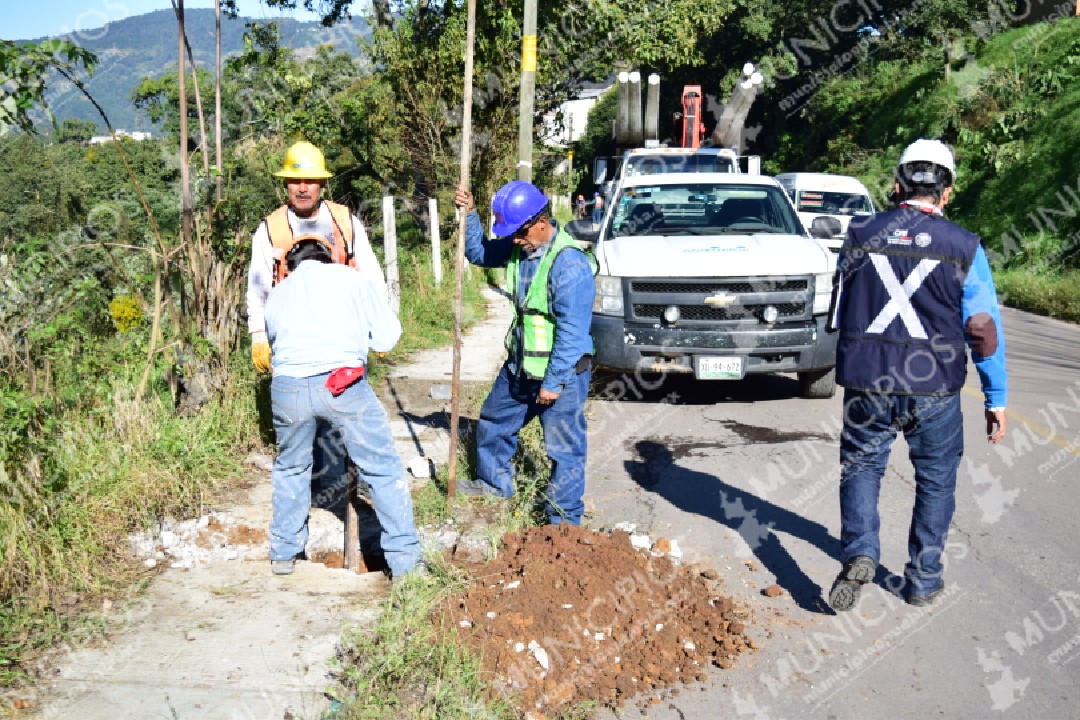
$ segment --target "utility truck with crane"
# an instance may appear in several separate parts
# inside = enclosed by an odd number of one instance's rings
[[[824,244],[808,235],[786,193],[775,179],[761,175],[755,162],[739,170],[631,172],[625,163],[611,190],[607,212],[599,228],[578,235],[593,246],[599,267],[592,327],[598,366],[618,371],[691,374],[699,380],[736,380],[755,373],[797,373],[803,398],[829,398],[835,393],[835,335],[825,333],[835,260]],[[649,149],[627,151],[623,158],[646,156]],[[737,148],[714,148],[737,156]],[[748,103],[739,111],[745,119]]]

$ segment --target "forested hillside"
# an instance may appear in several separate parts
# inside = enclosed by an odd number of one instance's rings
[[[70,36],[82,47],[97,54],[99,65],[97,71],[87,82],[87,87],[106,112],[115,127],[130,130],[155,130],[157,125],[144,113],[139,113],[131,100],[131,93],[144,78],[159,78],[170,72],[174,74],[177,62],[177,31],[175,14],[170,10],[159,10],[118,20],[99,28],[82,28]],[[331,45],[338,50],[354,56],[359,54],[357,40],[368,33],[366,22],[358,15],[331,28],[326,28],[315,22],[300,22],[288,17],[275,21],[281,47],[299,51],[302,56],[310,56],[318,45]],[[215,53],[215,12],[204,8],[186,10],[187,35],[196,64],[201,68],[212,71]],[[47,97],[50,106],[59,120],[74,119],[101,123],[101,118],[85,98],[66,83],[51,83]],[[244,36],[247,24],[254,22],[251,18],[222,16],[222,55],[236,55],[245,49]]]

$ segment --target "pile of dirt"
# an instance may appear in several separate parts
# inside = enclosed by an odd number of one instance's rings
[[[542,717],[586,700],[616,708],[635,697],[643,706],[665,692],[678,693],[678,685],[706,680],[710,667],[730,668],[738,654],[756,645],[746,634],[745,615],[717,591],[716,571],[701,571],[674,562],[665,555],[634,547],[629,534],[618,530],[608,533],[566,525],[541,527],[506,536],[497,557],[488,563],[467,565],[472,581],[466,593],[450,602],[439,621],[456,629],[466,644],[481,655],[483,671],[489,674],[493,696],[502,696],[533,717]]]

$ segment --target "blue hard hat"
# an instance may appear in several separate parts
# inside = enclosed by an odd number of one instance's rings
[[[494,217],[493,233],[499,237],[510,236],[547,207],[549,203],[547,196],[535,186],[528,182],[516,180],[503,185],[492,198],[492,210]]]

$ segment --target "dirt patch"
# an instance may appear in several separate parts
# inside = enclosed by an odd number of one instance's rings
[[[634,548],[626,531],[600,532],[566,525],[542,527],[507,536],[494,561],[466,566],[472,580],[468,591],[450,602],[438,620],[457,629],[464,642],[481,655],[484,672],[490,674],[492,695],[503,695],[523,710],[541,718],[577,703],[592,701],[616,708],[635,697],[643,705],[682,684],[706,680],[710,668],[731,668],[738,654],[756,645],[746,634],[745,612],[736,609],[732,601],[718,592],[716,574],[673,563],[668,556]]]
[[[329,568],[338,569],[344,568],[344,552],[335,550],[320,550],[308,554],[309,561],[322,564]],[[362,567],[357,572],[367,572],[366,568]]]
[[[267,542],[268,534],[266,530],[261,528],[253,528],[246,525],[227,525],[216,517],[210,519],[208,523],[196,537],[195,543],[198,547],[206,549],[228,546],[250,546],[261,545]]]

